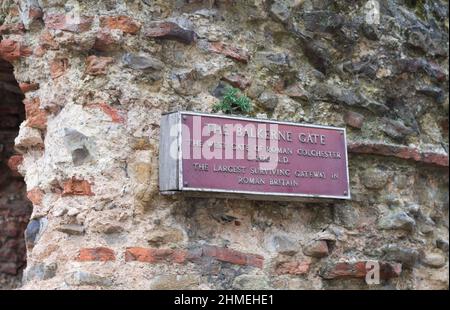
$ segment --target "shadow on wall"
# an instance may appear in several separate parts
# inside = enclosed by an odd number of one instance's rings
[[[0,58],[0,289],[11,289],[20,286],[21,281],[22,271],[26,264],[26,248],[24,238],[24,233],[31,214],[32,208],[31,204],[26,197],[26,187],[23,178],[17,171],[17,166],[19,166],[22,160],[21,156],[16,154],[14,150],[14,139],[18,135],[19,127],[25,116],[24,106],[22,102],[24,96],[13,74],[13,66]]]

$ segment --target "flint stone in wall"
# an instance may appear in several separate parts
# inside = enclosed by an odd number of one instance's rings
[[[214,9],[201,9],[196,11],[195,10],[194,14],[204,17],[209,18],[216,18],[218,14],[218,10]]]
[[[445,39],[438,31],[431,29],[427,29],[423,27],[416,27],[412,26],[405,30],[406,40],[406,44],[413,49],[419,49],[431,56],[445,56],[446,52],[445,48],[442,47],[445,46]]]
[[[299,31],[294,31],[294,32],[302,42],[301,46],[304,54],[313,68],[314,68],[318,71],[325,76],[331,71],[333,67],[332,65],[330,49],[327,45],[322,42],[318,40],[313,40],[308,38],[303,34]]]
[[[375,58],[367,57],[360,60],[362,61],[354,62],[352,61],[344,62],[342,66],[342,70],[346,72],[349,72],[354,75],[363,76],[367,76],[367,77],[372,79],[376,78],[377,73],[380,68],[380,66]]]
[[[89,227],[92,231],[100,233],[109,234],[119,233],[123,231],[124,230],[121,224],[115,221],[113,221],[106,219],[100,219],[90,223]]]
[[[365,23],[362,23],[360,27],[363,34],[366,38],[373,41],[377,41],[379,40],[381,35],[379,29],[378,31],[378,26]]]
[[[359,107],[364,108],[375,113],[384,113],[388,111],[388,107],[381,103],[379,103],[374,100],[369,98],[363,94],[355,90],[351,89],[343,88],[339,86],[335,85],[322,83],[323,84],[318,84],[313,87],[313,91],[316,100],[320,100],[334,104],[339,104],[351,107]]]
[[[152,279],[150,285],[150,289],[159,290],[176,290],[197,289],[201,281],[201,277],[196,275],[161,275]]]
[[[162,70],[164,67],[164,63],[157,59],[147,54],[142,53],[136,54],[131,53],[127,53],[122,56],[122,61],[125,66],[131,68],[135,70],[140,70],[144,71],[151,70]]]
[[[428,234],[434,231],[436,224],[430,217],[431,216],[421,214],[419,217],[418,223],[418,227],[421,232],[425,234]]]
[[[216,79],[220,75],[227,70],[232,70],[234,62],[231,59],[219,57],[206,62],[204,61],[200,61],[193,64],[193,70],[197,79],[203,80],[208,79]],[[185,61],[182,59],[178,60],[182,63]]]
[[[20,0],[20,18],[22,22],[26,29],[30,29],[32,25],[37,19],[42,18],[43,14],[42,10],[39,5],[39,1],[37,0]]]
[[[420,205],[416,203],[411,203],[406,206],[407,213],[413,216],[418,216],[420,212]]]
[[[64,128],[64,143],[66,148],[68,149],[72,156],[72,160],[75,166],[80,165],[89,160],[90,156],[89,148],[91,143],[90,144],[89,138],[80,132],[74,129],[68,128]]]
[[[78,208],[74,207],[70,208],[68,208],[67,211],[67,215],[70,216],[75,216],[79,214],[80,212],[80,210]]]
[[[313,32],[326,32],[331,33],[339,30],[343,26],[344,22],[344,18],[340,15],[333,12],[324,10],[319,10],[321,11],[304,12],[300,15],[305,25],[305,30]]]
[[[29,148],[34,147],[41,148],[45,145],[42,138],[41,133],[38,129],[25,126],[21,125],[21,128],[18,135],[15,140],[15,145],[17,150],[22,153],[26,151]]]
[[[359,215],[358,211],[354,206],[350,205],[343,205],[341,206],[335,206],[333,207],[334,215],[334,221],[336,224],[344,226],[345,228],[352,229],[356,227],[359,221]]]
[[[194,31],[186,29],[180,26],[180,24],[185,24],[182,26],[186,26],[190,23],[187,21],[179,18],[177,22],[167,21],[158,21],[148,24],[145,33],[146,36],[150,38],[154,38],[174,40],[186,44],[190,44],[195,41],[196,35]]]
[[[85,230],[83,225],[75,224],[64,224],[60,226],[55,230],[68,234],[69,235],[80,235],[84,234]]]
[[[43,218],[33,219],[29,222],[25,231],[25,241],[28,249],[32,249],[42,234],[45,230],[48,222],[47,218],[41,217]]]
[[[445,256],[441,253],[436,253],[425,253],[424,254],[421,258],[421,263],[426,266],[433,268],[440,268],[442,267],[446,264],[446,260]]]
[[[259,101],[263,107],[269,110],[274,110],[277,106],[279,101],[277,95],[271,92],[267,91],[266,91],[262,93],[259,98]]]
[[[396,63],[396,70],[399,75],[404,72],[413,73],[423,73],[429,76],[435,81],[440,82],[445,82],[448,78],[448,73],[443,70],[440,66],[432,62],[430,62],[423,58],[399,58]]]
[[[436,100],[437,103],[442,104],[444,103],[446,96],[445,97],[445,92],[442,88],[433,86],[425,86],[417,88],[416,87],[416,91],[420,94],[430,97]]]
[[[388,173],[378,168],[372,168],[365,170],[360,176],[361,181],[364,186],[369,189],[381,189],[385,186],[388,181],[389,175]]]
[[[268,247],[273,250],[281,254],[288,255],[295,255],[299,250],[299,246],[295,241],[288,237],[286,236],[276,235],[271,237],[270,237],[268,241]]]
[[[153,230],[148,233],[146,239],[149,245],[159,247],[164,245],[168,245],[180,242],[184,239],[184,235],[182,231],[178,229],[170,227],[159,227]]]
[[[55,263],[46,264],[44,263],[38,263],[30,266],[26,269],[23,275],[23,282],[26,282],[36,280],[40,281],[45,280],[52,278],[56,275],[57,268],[57,264]]]
[[[402,246],[395,244],[390,244],[383,249],[384,255],[384,259],[390,261],[397,261],[402,263],[406,267],[413,267],[419,259],[419,251],[416,249]]]
[[[416,224],[415,220],[409,216],[406,212],[402,211],[398,211],[400,212],[394,212],[390,214],[384,216],[379,220],[378,225],[379,228],[385,230],[394,230],[398,229],[401,230],[410,231],[410,232],[415,228]]]
[[[303,248],[303,253],[307,256],[315,257],[317,258],[321,258],[329,255],[329,250],[327,242],[324,240],[314,240],[310,242]]]
[[[240,275],[235,278],[232,285],[233,289],[240,290],[266,290],[270,289],[269,281],[267,277],[266,276],[252,275]]]
[[[402,206],[402,202],[403,203],[401,199],[398,195],[399,194],[391,193],[389,194],[387,194],[380,198],[379,202],[390,206]]]
[[[182,95],[193,95],[198,94],[202,90],[196,85],[197,75],[198,75],[195,69],[184,69],[180,70],[176,70],[171,73],[169,82],[172,88],[178,93]]]
[[[65,282],[67,285],[74,286],[81,286],[85,285],[92,286],[103,286],[108,287],[112,285],[113,283],[112,279],[108,277],[102,276],[87,272],[83,271],[77,271],[70,273],[65,276]]]
[[[290,58],[288,53],[269,51],[262,51],[264,52],[259,52],[255,54],[253,61],[257,65],[265,67],[274,72],[281,73],[286,72],[290,67]]]
[[[223,98],[225,95],[228,87],[232,87],[228,83],[221,81],[219,83],[214,89],[211,93],[213,96],[219,99],[223,99]]]
[[[436,240],[436,244],[437,248],[438,248],[447,253],[449,252],[449,244],[448,240],[445,240],[441,238],[440,238]]]
[[[291,14],[290,9],[288,3],[288,1],[284,0],[277,0],[271,5],[270,9],[270,13],[273,18],[278,21],[285,23],[287,22]]]
[[[415,134],[415,132],[412,128],[405,126],[404,122],[400,120],[394,120],[386,118],[382,118],[382,124],[381,129],[385,134],[394,139],[402,141],[403,140],[409,136],[413,134]]]

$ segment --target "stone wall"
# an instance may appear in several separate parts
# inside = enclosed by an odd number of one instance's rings
[[[27,265],[23,279],[24,289],[130,288],[149,289],[171,288],[252,289],[256,288],[319,289],[349,288],[368,289],[448,289],[448,2],[423,0],[281,1],[182,0],[102,1],[21,0],[2,2],[0,57],[12,63],[18,83],[24,83],[26,118],[14,143],[24,158],[18,169],[26,180],[28,196],[35,206],[26,231]],[[266,202],[160,196],[158,189],[159,120],[162,112],[177,110],[210,111],[228,84],[240,88],[252,101],[254,109],[251,115],[264,114],[273,119],[347,127],[352,200],[321,203]],[[382,283],[369,286],[364,281],[366,261],[380,261]]]

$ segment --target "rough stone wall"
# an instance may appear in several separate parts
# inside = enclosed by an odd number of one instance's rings
[[[19,170],[25,178],[33,212],[25,233],[27,241],[27,266],[23,279],[24,289],[127,288],[151,289],[164,288],[247,288],[330,289],[334,288],[385,289],[448,289],[448,2],[423,0],[281,1],[122,0],[104,1],[19,0],[2,2],[0,56],[13,64],[16,78],[26,86],[26,121],[22,123],[15,147],[24,155]],[[253,114],[265,114],[274,119],[348,127],[352,200],[329,203],[283,203],[159,196],[158,188],[158,155],[160,113],[175,110],[211,111],[227,83],[236,86],[251,98],[255,108]],[[366,261],[381,261],[381,284],[369,286],[364,282]]]
[[[25,116],[24,108],[22,103],[23,95],[14,77],[12,65],[0,58],[0,289],[4,289],[13,288],[19,286],[21,282],[21,271],[25,265],[26,257],[25,243],[23,234],[28,222],[31,211],[31,205],[26,196],[26,187],[23,179],[17,171],[17,167],[21,161],[21,156],[16,154],[14,150],[14,140],[18,133],[20,123],[24,120]]]

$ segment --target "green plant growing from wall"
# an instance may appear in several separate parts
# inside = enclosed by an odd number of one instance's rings
[[[213,112],[221,111],[226,114],[249,114],[252,110],[251,100],[246,96],[241,93],[238,88],[228,87],[222,100],[217,104],[213,106]]]

